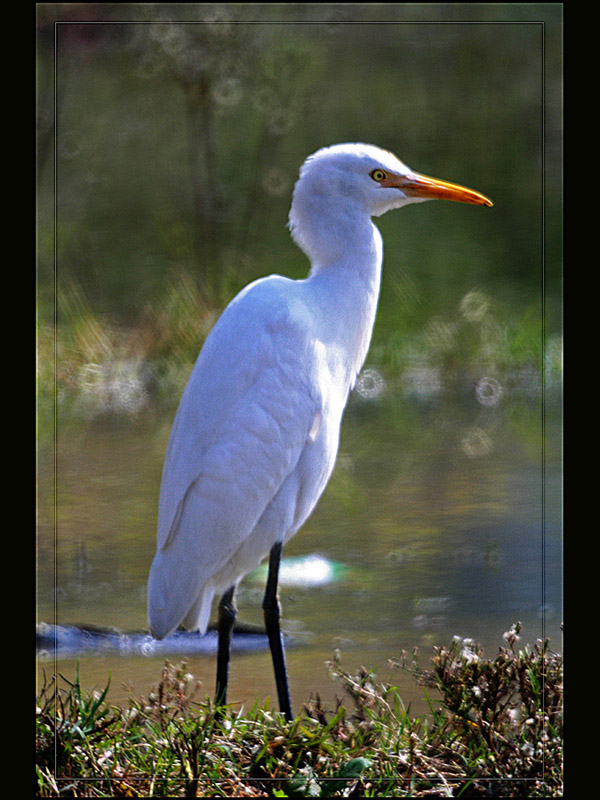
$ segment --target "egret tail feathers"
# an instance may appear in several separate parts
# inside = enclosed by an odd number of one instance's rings
[[[201,580],[197,570],[189,565],[179,565],[181,569],[174,568],[173,560],[166,560],[160,550],[156,555],[150,573],[148,584],[148,619],[151,634],[156,638],[163,639],[182,625],[191,630],[199,629],[202,634],[206,633],[215,589]]]
[[[215,590],[212,586],[206,586],[201,593],[199,597],[187,614],[183,622],[184,627],[190,630],[199,630],[202,635],[207,631]]]

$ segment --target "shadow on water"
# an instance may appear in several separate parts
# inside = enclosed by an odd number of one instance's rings
[[[40,658],[75,658],[87,655],[114,654],[128,656],[164,657],[169,658],[204,654],[214,654],[217,650],[217,634],[214,628],[209,629],[203,637],[198,632],[176,631],[164,640],[156,640],[148,632],[131,632],[81,625],[50,625],[41,622],[36,631],[36,649]],[[252,627],[248,626],[234,629],[231,646],[232,652],[250,652],[268,648],[268,640],[265,633]]]

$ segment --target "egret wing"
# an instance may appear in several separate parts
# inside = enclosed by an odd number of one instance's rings
[[[168,622],[153,627],[172,628],[180,624],[206,584],[244,542],[287,477],[293,471],[320,417],[319,366],[314,342],[309,334],[308,312],[299,299],[290,296],[294,282],[274,277],[253,283],[230,304],[205,342],[183,395],[172,430],[164,465],[159,506],[158,548],[150,579],[149,598],[151,616],[168,615]]]

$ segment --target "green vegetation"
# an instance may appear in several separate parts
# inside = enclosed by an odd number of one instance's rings
[[[38,289],[40,433],[47,431],[59,404],[94,413],[89,401],[96,390],[110,406],[110,381],[150,383],[170,398],[177,395],[205,336],[223,307],[248,281],[273,272],[303,278],[309,265],[285,230],[289,203],[300,164],[311,151],[338,141],[366,140],[394,151],[416,169],[473,186],[493,197],[494,209],[457,208],[449,202],[408,209],[380,221],[386,248],[381,302],[370,357],[372,364],[399,373],[417,363],[476,378],[489,374],[502,383],[508,372],[540,376],[543,353],[560,351],[561,313],[560,6],[495,5],[466,6],[334,6],[41,5],[38,10]]]
[[[429,716],[413,718],[393,685],[381,685],[367,669],[354,676],[343,670],[337,655],[329,664],[332,675],[347,695],[334,711],[323,708],[318,695],[305,704],[298,718],[289,724],[269,708],[229,709],[220,721],[210,700],[195,700],[199,687],[183,662],[178,667],[167,662],[157,688],[146,698],[131,697],[128,709],[106,706],[105,693],[83,694],[78,679],[63,689],[52,679],[39,692],[37,718],[37,776],[39,796],[174,796],[305,797],[350,796],[543,797],[562,796],[562,659],[550,650],[548,641],[537,641],[531,649],[516,650],[520,625],[516,624],[503,636],[507,642],[494,660],[485,659],[475,641],[456,638],[448,647],[437,647],[429,669],[422,671],[415,658],[395,665],[412,670],[420,683],[431,690]]]
[[[134,325],[119,325],[94,310],[75,280],[57,291],[57,312],[62,324],[55,329],[50,325],[41,326],[38,340],[39,408],[41,413],[57,411],[77,407],[94,415],[94,409],[87,401],[98,401],[109,382],[140,381],[155,400],[170,402],[181,393],[202,343],[220,313],[223,303],[201,290],[189,274],[183,271],[169,276],[162,289],[161,300],[146,307]],[[397,320],[396,329],[385,330],[385,318],[377,325],[368,364],[384,371],[387,380],[404,375],[410,379],[413,369],[424,370],[447,389],[460,389],[467,382],[475,385],[483,375],[509,387],[536,397],[540,392],[542,364],[545,360],[546,389],[560,386],[562,371],[562,344],[560,336],[542,337],[542,321],[538,310],[529,305],[515,320],[505,308],[494,306],[483,291],[471,290],[443,313],[421,321],[422,329],[409,333],[406,323]],[[118,410],[118,403],[112,403],[112,410]]]

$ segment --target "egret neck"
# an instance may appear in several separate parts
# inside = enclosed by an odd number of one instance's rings
[[[324,263],[322,259],[312,262],[310,274],[305,282],[318,312],[317,316],[320,337],[333,359],[337,358],[343,367],[346,392],[352,388],[368,352],[375,319],[380,288],[383,248],[382,238],[378,229],[363,211],[350,225],[350,218],[346,217],[342,235],[340,227],[330,236],[327,249],[331,259]]]

